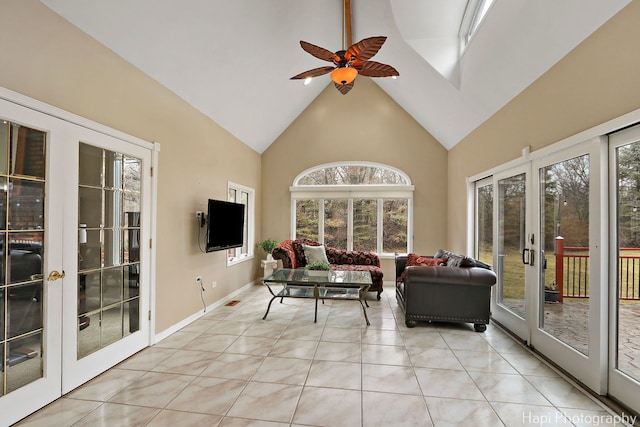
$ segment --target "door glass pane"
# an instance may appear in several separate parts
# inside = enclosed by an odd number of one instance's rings
[[[117,304],[116,306],[103,310],[102,329],[103,334],[101,338],[102,347],[117,341],[123,337],[122,326],[124,322],[124,317],[122,311],[122,304]]]
[[[103,158],[103,150],[100,148],[85,144],[81,144],[79,150],[79,185],[96,188],[102,188]]]
[[[97,188],[82,186],[79,189],[79,198],[80,202],[78,216],[79,214],[79,223],[84,224],[84,228],[89,229],[99,229],[102,225],[102,206],[103,192],[101,188]]]
[[[140,159],[125,156],[123,157],[124,179],[122,187],[124,191],[128,191],[131,194],[140,194],[141,190],[141,163]]]
[[[122,227],[123,220],[122,197],[122,191],[118,190],[104,190],[104,226],[107,228],[118,228]]]
[[[103,264],[102,262],[103,267],[109,267],[121,264],[121,255],[122,233],[122,228],[112,228],[103,230],[103,244],[102,248]]]
[[[377,200],[365,199],[353,199],[353,249],[359,251],[377,251]]]
[[[10,123],[5,120],[0,120],[0,174],[6,176],[8,171],[8,151],[10,135],[10,131],[11,127]]]
[[[43,347],[42,332],[38,332],[22,336],[8,341],[6,348],[7,352],[6,363],[6,377],[5,381],[7,393],[13,391],[42,377],[42,353]]]
[[[383,202],[383,245],[382,250],[386,253],[406,253],[408,250],[407,233],[408,221],[408,199],[385,199]]]
[[[44,299],[42,272],[44,256],[44,206],[46,133],[5,121],[0,121],[0,306],[0,397],[43,376],[43,311],[46,306]]]
[[[305,238],[317,241],[319,240],[319,208],[320,200],[296,200],[296,238]]]
[[[498,301],[514,313],[524,318],[525,314],[525,266],[522,261],[522,251],[525,247],[526,189],[525,173],[498,181],[498,196],[498,228],[498,264],[497,269],[498,283]]]
[[[0,176],[0,229],[7,229],[8,227],[7,223],[8,215],[7,205],[8,191],[8,178]]]
[[[116,268],[105,269],[103,272],[102,301],[103,306],[111,305],[115,303],[122,302],[123,294],[123,272],[122,267],[114,267]]]
[[[347,249],[347,227],[348,217],[347,213],[348,205],[348,200],[336,199],[338,200],[324,200],[324,241],[325,245],[345,250]]]
[[[138,330],[139,321],[137,309],[132,312],[131,307],[138,307],[139,292],[140,252],[141,160],[129,157],[122,154],[80,143],[79,221],[78,228],[78,344],[78,359],[88,355]],[[124,325],[128,328],[125,334]]]
[[[541,280],[540,299],[539,327],[578,351],[588,356],[589,349],[589,238],[589,155],[584,155],[540,169],[541,198],[540,203],[540,244],[544,254],[540,269]]]
[[[26,176],[36,178],[43,180],[45,171],[45,150],[46,146],[45,142],[46,134],[43,132],[15,124],[11,125],[11,140],[9,157],[10,161],[9,168],[12,175]]]
[[[476,219],[477,223],[476,227],[477,233],[476,256],[479,260],[488,264],[493,264],[493,185],[486,185],[478,188],[476,206],[477,210]]]
[[[12,230],[25,230],[29,229],[36,230],[40,230],[44,229],[44,182],[24,179],[9,178],[9,228]]]
[[[640,142],[635,142],[616,149],[617,217],[617,280],[617,337],[616,368],[640,382],[640,367],[638,363],[640,352],[638,341],[637,327],[640,316],[640,166]]]

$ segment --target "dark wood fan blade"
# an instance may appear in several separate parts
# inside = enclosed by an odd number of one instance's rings
[[[348,93],[353,87],[354,86],[354,82],[352,82],[348,84],[338,84],[334,82],[334,83],[339,92],[344,95]]]
[[[309,77],[315,77],[323,75],[328,73],[334,70],[336,68],[332,66],[325,66],[306,71],[290,78],[291,80],[300,79],[305,79]]]
[[[317,58],[325,61],[337,63],[339,61],[339,57],[334,53],[328,50],[323,48],[304,41],[300,41],[300,44],[303,49],[304,50],[313,56]]]
[[[362,63],[362,65],[358,70],[360,75],[370,77],[382,77],[399,76],[398,71],[393,67],[386,64],[381,63],[374,61],[366,61]]]
[[[361,40],[360,42],[354,44],[348,48],[345,54],[345,59],[352,61],[357,60],[362,61],[366,61],[375,55],[386,41],[387,36],[376,36]]]

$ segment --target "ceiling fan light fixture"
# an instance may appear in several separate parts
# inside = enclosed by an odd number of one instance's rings
[[[355,68],[349,67],[340,67],[331,72],[331,78],[336,84],[341,85],[349,84],[354,81],[358,74],[358,72]]]
[[[303,83],[305,86],[310,84],[312,82],[313,78],[311,77],[306,77],[303,82]]]

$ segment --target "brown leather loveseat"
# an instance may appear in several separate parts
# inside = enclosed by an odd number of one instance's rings
[[[490,266],[472,258],[446,251],[440,249],[435,256],[419,257],[414,254],[396,256],[395,262],[396,270],[396,298],[405,315],[405,323],[407,327],[415,327],[418,321],[433,321],[473,323],[476,331],[483,332],[490,321],[490,308],[491,288],[496,282],[496,275]]]

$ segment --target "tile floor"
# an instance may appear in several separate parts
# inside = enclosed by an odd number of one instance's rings
[[[236,297],[240,304],[215,308],[198,320],[155,345],[144,350],[20,422],[18,426],[292,426],[487,426],[556,425],[566,426],[613,425],[613,415],[600,404],[559,375],[494,325],[490,325],[485,333],[475,333],[471,325],[423,324],[411,329],[405,328],[402,314],[389,287],[379,302],[370,294],[368,313],[372,326],[366,326],[360,305],[354,301],[329,301],[319,305],[318,322],[313,324],[313,300],[285,299],[284,304],[274,301],[267,320],[262,320],[270,295],[264,286],[254,286]]]

